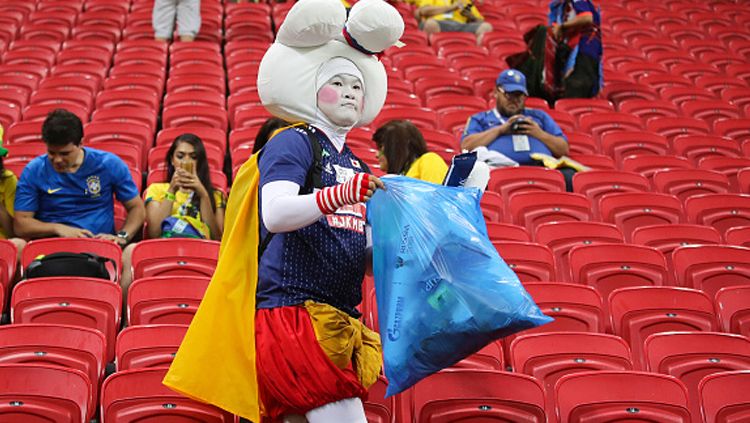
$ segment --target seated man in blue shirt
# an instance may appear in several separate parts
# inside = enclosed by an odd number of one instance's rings
[[[528,95],[525,75],[518,70],[510,69],[501,73],[496,80],[496,108],[473,115],[468,121],[461,140],[461,148],[471,151],[482,146],[501,153],[521,165],[537,166],[542,164],[531,158],[531,153],[541,153],[559,158],[569,153],[567,139],[558,125],[547,113],[541,110],[525,108],[525,100]],[[572,191],[572,176],[575,170],[567,168],[562,168],[568,191]]]
[[[18,183],[15,200],[14,228],[17,235],[26,239],[48,237],[91,237],[111,240],[123,246],[134,236],[143,224],[145,216],[145,207],[126,164],[117,155],[81,146],[83,131],[81,120],[74,114],[62,108],[49,113],[42,126],[42,137],[49,152],[32,160],[24,169]],[[127,209],[127,220],[119,231],[115,231],[113,194]]]

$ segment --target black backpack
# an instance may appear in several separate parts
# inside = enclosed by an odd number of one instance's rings
[[[106,267],[107,262],[112,263],[113,268],[116,268],[116,263],[110,258],[102,257],[92,253],[82,253],[58,252],[43,256],[32,261],[26,269],[24,274],[26,279],[42,277],[61,276],[73,276],[99,278],[110,280],[110,274]]]

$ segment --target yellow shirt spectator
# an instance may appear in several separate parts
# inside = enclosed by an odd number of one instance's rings
[[[406,173],[405,176],[441,185],[448,170],[448,167],[443,159],[437,153],[429,152],[424,154],[414,161]]]
[[[203,235],[205,239],[211,239],[210,229],[201,219],[200,211],[196,210],[188,215],[183,214],[183,210],[187,207],[191,199],[190,192],[178,190],[175,194],[175,199],[172,205],[172,211],[170,216],[177,217],[183,217],[190,223]],[[149,185],[145,193],[146,203],[153,201],[163,201],[169,187],[169,183],[154,183]],[[214,201],[217,209],[221,209],[225,208],[225,198],[223,193],[218,190],[214,190]]]
[[[469,19],[465,15],[461,13],[463,8],[469,6],[470,13],[474,20],[483,20],[483,17],[474,5],[472,1],[459,0],[461,6],[457,10],[427,17],[422,16],[422,20],[429,18],[437,20],[451,20],[460,23],[468,23]],[[416,4],[417,8],[428,6],[441,7],[451,6],[455,2],[451,0],[416,0]]]
[[[14,215],[14,204],[17,182],[17,177],[10,170],[4,169],[0,178],[0,201],[7,212],[12,218]],[[7,239],[8,237],[1,225],[0,228],[0,239]]]

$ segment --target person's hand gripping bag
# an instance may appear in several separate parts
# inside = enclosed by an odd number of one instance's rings
[[[440,186],[406,177],[396,176],[382,178],[387,190],[378,190],[369,202],[367,210],[373,238],[373,266],[380,328],[384,354],[385,374],[389,382],[386,395],[394,395],[410,387],[427,376],[451,365],[476,352],[494,340],[553,321],[543,314],[522,286],[518,278],[501,258],[489,240],[479,204],[481,193],[479,189]]]

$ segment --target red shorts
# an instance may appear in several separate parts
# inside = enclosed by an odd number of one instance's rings
[[[256,331],[256,347],[258,380],[260,395],[266,415],[275,420],[284,415],[293,414],[303,415],[309,411],[327,404],[348,398],[359,397],[364,401],[367,396],[367,390],[360,382],[351,365],[343,369],[336,366],[328,357],[318,343],[308,310],[301,306],[283,307],[257,310],[255,323]]]

